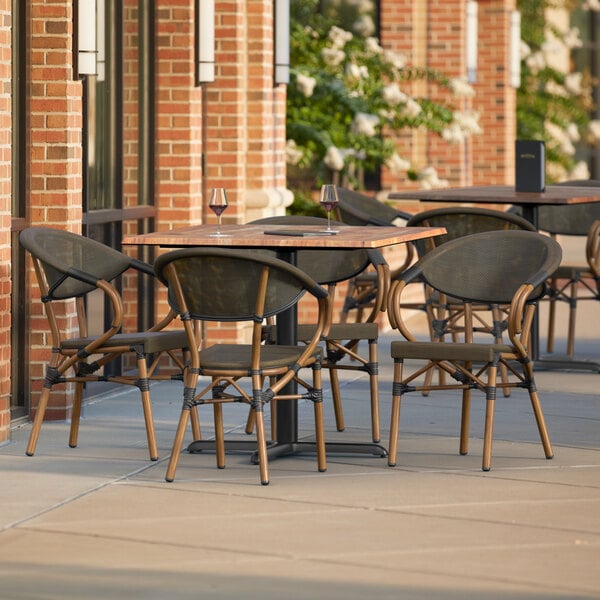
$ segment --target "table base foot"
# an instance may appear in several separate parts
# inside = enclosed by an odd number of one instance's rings
[[[600,373],[600,364],[591,360],[574,359],[567,357],[552,357],[544,356],[534,361],[534,367],[535,371],[583,371]]]
[[[383,458],[388,456],[387,449],[377,443],[326,442],[326,454],[354,454],[369,455]],[[267,444],[267,455],[269,460],[306,453],[316,453],[316,444],[312,442],[297,442],[281,443],[273,441]],[[226,452],[243,452],[252,454],[251,459],[252,464],[258,464],[258,456],[256,450],[256,441],[230,441],[225,444]],[[196,453],[215,450],[215,442],[211,440],[197,440],[190,443],[187,448],[188,453]]]

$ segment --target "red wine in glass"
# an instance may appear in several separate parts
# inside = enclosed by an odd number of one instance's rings
[[[320,205],[326,210],[328,222],[327,228],[325,231],[329,233],[336,233],[336,230],[331,228],[331,211],[335,209],[339,202],[337,193],[337,189],[335,185],[326,184],[322,186],[321,190]]]
[[[221,232],[221,216],[228,206],[226,192],[224,188],[215,188],[211,190],[209,200],[208,206],[217,217],[218,219],[217,231],[211,236],[219,237],[228,235]]]

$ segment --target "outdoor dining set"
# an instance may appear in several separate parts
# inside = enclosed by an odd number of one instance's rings
[[[583,368],[600,372],[598,365],[579,365],[575,359],[577,302],[600,299],[600,182],[588,181],[548,187],[544,193],[519,194],[507,185],[390,194],[390,198],[461,204],[430,208],[411,214],[396,210],[391,203],[338,187],[330,219],[301,216],[271,217],[243,225],[205,225],[124,237],[123,244],[133,249],[140,244],[160,249],[153,266],[84,236],[41,226],[22,231],[19,241],[32,257],[51,337],[51,352],[26,452],[32,457],[36,450],[46,410],[54,387],[72,382],[75,391],[68,444],[76,447],[86,383],[103,381],[134,386],[140,389],[150,460],[159,459],[151,403],[152,381],[177,380],[183,383],[181,408],[165,480],[173,482],[189,425],[192,438],[188,451],[214,450],[217,466],[224,469],[228,450],[249,450],[259,470],[261,484],[269,484],[269,459],[305,452],[315,453],[318,471],[326,471],[328,453],[358,453],[386,457],[390,467],[402,462],[399,455],[400,407],[405,394],[438,391],[459,395],[461,404],[459,453],[466,454],[469,448],[471,394],[479,391],[485,399],[482,470],[490,470],[496,397],[521,389],[527,393],[546,459],[552,458],[553,451],[534,377],[535,368]],[[328,442],[323,419],[323,369],[329,378],[337,431],[345,430],[340,372],[348,370],[362,372],[369,378],[370,438],[362,443]],[[165,288],[165,317],[148,331],[126,333],[126,307],[117,282],[131,268]],[[546,364],[539,345],[539,303],[549,305],[548,353],[553,351],[558,305],[564,302],[569,310],[567,358]],[[85,300],[93,292],[104,294],[111,308],[109,326],[99,335],[88,331]],[[245,404],[246,433],[256,433],[249,441],[229,440],[224,433],[223,404]],[[379,386],[378,341],[382,324],[394,333],[389,350],[394,366],[391,390]],[[246,325],[245,342],[206,340],[209,323]],[[585,254],[579,264],[565,264],[557,235],[578,235],[585,241]],[[298,433],[298,404],[301,400],[313,404],[315,434],[304,440]],[[212,405],[214,437],[203,439],[200,405]],[[76,302],[78,332],[72,335],[62,313],[64,302]],[[391,269],[382,250],[402,245],[406,261]],[[115,374],[106,366],[132,354],[136,365]],[[379,399],[382,392],[392,397],[391,414],[381,416]],[[412,326],[418,316],[426,317],[427,335]],[[382,442],[381,419],[389,424],[389,439]],[[271,410],[271,431],[266,430],[265,409]],[[306,323],[298,315],[312,315]]]

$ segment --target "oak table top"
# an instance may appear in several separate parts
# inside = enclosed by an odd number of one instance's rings
[[[297,227],[268,224],[249,224],[245,225],[225,224],[220,227],[224,237],[214,237],[217,225],[200,225],[174,229],[168,231],[124,236],[123,244],[137,244],[167,247],[208,246],[238,247],[242,248],[263,247],[298,249],[304,248],[319,249],[335,248],[358,249],[379,248],[403,243],[446,233],[443,227],[422,227],[336,226],[336,235],[322,235],[323,227],[314,225]],[[274,235],[277,230],[292,231],[298,235]]]
[[[514,186],[504,185],[485,185],[483,186],[476,186],[407,191],[403,192],[392,192],[388,195],[388,199],[416,199],[428,201],[458,201],[478,203],[506,203],[522,205],[557,205],[596,202],[600,201],[600,188],[584,186],[571,186],[553,185],[547,186],[544,192],[517,192]]]

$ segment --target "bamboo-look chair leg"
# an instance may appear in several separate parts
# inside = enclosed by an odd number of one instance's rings
[[[461,418],[460,437],[459,452],[462,456],[468,454],[469,444],[470,417],[471,395],[471,389],[464,389],[462,397],[462,405]]]
[[[370,387],[371,409],[372,441],[375,443],[379,443],[381,438],[380,427],[380,423],[378,383],[378,372],[376,368],[374,371],[369,373]],[[369,362],[372,367],[378,364],[378,347],[377,340],[369,340]]]
[[[554,455],[548,432],[546,426],[538,394],[534,387],[534,389],[530,391],[530,399],[537,425],[546,458],[551,460],[554,456]]]
[[[321,399],[314,402],[314,411],[317,455],[318,472],[325,472],[327,468],[326,457],[325,434],[324,430],[323,407],[322,396]],[[319,364],[313,366],[313,387],[316,389],[322,389],[322,374],[321,365]]]
[[[341,432],[345,430],[345,424],[341,399],[338,371],[335,367],[329,368],[329,376],[332,395],[334,412],[337,431]]]
[[[485,422],[483,450],[482,471],[489,471],[491,467],[492,443],[493,437],[494,419],[496,392],[496,381],[498,369],[496,365],[491,365],[488,369],[488,383],[486,391],[486,405]]]
[[[75,392],[73,405],[72,409],[69,439],[69,447],[73,448],[77,447],[78,441],[78,437],[84,389],[84,382],[78,382],[75,386]]]
[[[269,403],[269,405],[271,424],[270,431],[271,429],[271,439],[276,441],[277,437],[277,401],[274,400]],[[245,433],[249,435],[253,433],[255,424],[255,416],[254,411],[250,408],[247,419],[245,429]]]
[[[400,412],[402,396],[396,392],[396,385],[402,381],[403,371],[403,359],[394,359],[393,378],[392,413],[391,411],[388,459],[388,465],[392,467],[396,465],[397,458],[400,416]]]
[[[173,444],[172,450],[165,478],[167,482],[173,482],[179,458],[182,448],[188,420],[190,415],[190,408],[184,407],[181,413]]]
[[[201,440],[202,438],[200,423],[198,412],[196,405],[190,411],[190,416],[191,424],[193,439],[194,441]]]
[[[35,415],[26,450],[26,456],[33,456],[35,452],[42,424],[49,399],[51,388],[47,387],[44,387],[41,394]]]
[[[264,408],[262,403],[253,408],[253,412],[255,413],[255,423],[257,443],[257,450],[260,474],[260,480],[262,485],[269,485],[269,475],[265,433],[264,420]]]
[[[149,388],[149,380],[147,370],[146,357],[142,354],[138,354],[137,361],[139,387],[141,391],[141,397],[146,429],[150,459],[154,461],[158,459],[158,451],[156,439],[150,393]]]
[[[218,403],[213,404],[213,410],[215,434],[215,446],[217,467],[221,469],[225,468],[225,445],[224,440],[223,417],[223,409],[222,404],[217,402]]]

